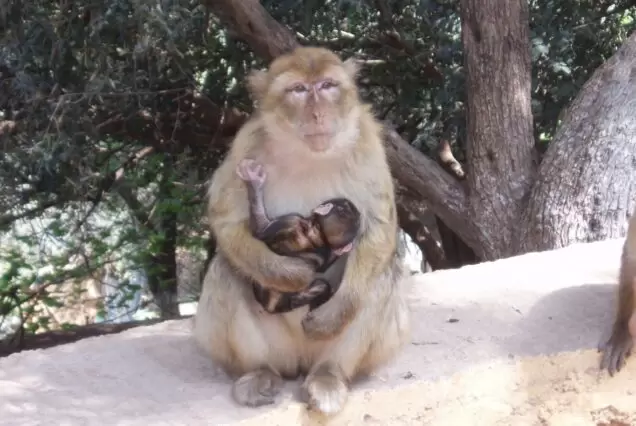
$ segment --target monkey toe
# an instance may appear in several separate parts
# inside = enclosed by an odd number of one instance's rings
[[[283,388],[283,381],[281,377],[269,369],[260,369],[246,374],[242,376],[234,382],[232,391],[234,398],[239,404],[254,407],[273,404],[276,398]]]
[[[621,370],[624,366],[628,357],[630,356],[633,344],[631,338],[618,340],[613,339],[599,346],[599,350],[602,352],[600,366],[600,370],[607,370],[610,376],[613,376]]]
[[[341,411],[345,405],[348,395],[348,387],[338,374],[335,374],[327,368],[319,368],[317,372],[309,376],[303,385],[303,398],[307,403],[310,409],[321,412],[326,415],[332,415]]]

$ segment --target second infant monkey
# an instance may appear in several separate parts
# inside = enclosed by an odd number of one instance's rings
[[[238,164],[237,173],[247,184],[250,213],[250,227],[255,237],[261,240],[273,251],[281,255],[301,257],[310,263],[318,274],[307,289],[296,293],[287,293],[279,295],[259,287],[255,287],[255,295],[258,301],[270,312],[276,313],[288,311],[307,304],[313,309],[325,302],[338,289],[343,276],[348,254],[358,233],[360,225],[360,212],[349,200],[342,198],[328,200],[313,210],[311,215],[307,218],[295,213],[283,215],[273,219],[269,218],[265,208],[263,189],[266,175],[262,165],[251,159],[245,159]]]

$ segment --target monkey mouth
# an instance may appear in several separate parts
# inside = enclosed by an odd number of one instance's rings
[[[304,138],[307,143],[312,151],[317,152],[322,152],[326,151],[331,148],[333,137],[333,133],[325,131],[323,132],[316,132],[308,134],[305,134]]]

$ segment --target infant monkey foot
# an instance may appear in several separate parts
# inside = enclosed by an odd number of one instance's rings
[[[277,395],[281,392],[284,383],[281,377],[268,368],[263,368],[245,374],[235,381],[232,388],[232,394],[234,398],[239,404],[247,406],[256,407],[273,404]]]
[[[333,367],[327,364],[323,364],[316,370],[308,376],[302,386],[302,396],[304,401],[308,404],[308,408],[312,410],[318,411],[326,415],[333,415],[338,413],[344,408],[348,395],[348,388],[343,376],[338,367]]]
[[[266,178],[266,174],[262,164],[252,159],[244,159],[239,162],[236,171],[238,175],[242,180],[256,183],[258,187],[262,186]]]

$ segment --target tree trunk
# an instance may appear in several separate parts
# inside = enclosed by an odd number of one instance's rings
[[[177,266],[176,257],[177,235],[177,216],[175,212],[165,212],[161,219],[159,228],[164,234],[158,245],[156,254],[152,256],[152,265],[150,265],[148,272],[148,284],[160,312],[161,318],[166,319],[179,317],[178,297],[177,286]]]
[[[588,242],[625,236],[627,229],[627,219],[634,208],[636,187],[636,31],[609,60],[595,71],[566,112],[562,123],[546,152],[539,168],[539,174],[533,188],[529,204],[526,210],[524,232],[521,239],[521,248],[526,251],[542,250],[556,248],[577,242]]]
[[[177,267],[177,226],[178,220],[177,213],[172,206],[166,208],[165,201],[171,197],[174,189],[171,173],[173,169],[174,159],[171,154],[166,154],[161,181],[159,185],[158,198],[158,205],[159,223],[157,228],[159,236],[155,253],[151,258],[152,262],[148,269],[148,281],[149,287],[160,310],[161,318],[166,319],[179,317]]]
[[[533,125],[531,109],[531,59],[530,55],[528,6],[526,0],[461,0],[462,37],[466,73],[467,107],[467,153],[468,217],[474,217],[479,227],[485,231],[481,233],[484,259],[493,259],[514,254],[515,240],[520,216],[531,187],[534,174],[534,155]]]

